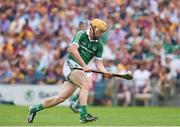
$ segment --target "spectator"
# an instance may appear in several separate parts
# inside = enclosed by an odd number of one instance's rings
[[[58,78],[55,70],[55,66],[52,64],[50,64],[50,65],[46,72],[44,76],[44,82],[47,84],[56,84],[58,82]]]
[[[94,105],[108,105],[106,106],[110,105],[108,106],[112,105],[112,103],[110,98],[111,97],[107,95],[105,91],[106,89],[107,80],[99,76],[99,80],[98,78],[95,82],[94,93]]]
[[[0,28],[2,28],[2,32],[7,32],[9,28],[10,24],[10,22],[7,18],[7,14],[5,13],[1,15]]]
[[[23,73],[17,65],[14,65],[12,68],[13,72],[12,77],[12,84],[23,84],[24,83],[24,79],[25,77]]]
[[[6,62],[2,63],[0,65],[0,83],[3,84],[10,84],[12,79],[12,72],[9,67],[9,64]]]
[[[139,67],[134,71],[133,75],[134,79],[133,78],[134,82],[134,95],[135,99],[145,100],[144,101],[145,105],[148,105],[148,101],[151,95],[150,96],[151,88],[151,87],[149,83],[150,79],[151,72],[148,71],[145,66],[145,63],[141,63]]]
[[[33,85],[41,83],[41,79],[42,81],[41,77],[41,75],[37,73],[39,72],[36,72],[35,67],[31,66],[33,65],[28,65],[26,73],[27,72],[26,76],[25,74],[25,83],[28,84],[32,84]]]

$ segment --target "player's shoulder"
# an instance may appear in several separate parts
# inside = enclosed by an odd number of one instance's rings
[[[103,47],[104,44],[103,43],[101,39],[98,39],[99,43],[98,44]]]
[[[79,30],[81,31],[77,31],[75,35],[82,36],[86,36],[86,31],[84,30]]]
[[[98,38],[98,43],[96,43],[98,47],[98,50],[103,50],[103,46],[104,46],[101,40],[99,39]]]
[[[76,42],[77,43],[81,42],[85,37],[86,39],[86,32],[83,30],[79,30],[81,31],[77,31],[74,36],[72,40],[72,42]]]

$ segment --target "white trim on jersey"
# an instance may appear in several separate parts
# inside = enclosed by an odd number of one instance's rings
[[[78,46],[79,48],[79,44],[76,42],[71,43],[70,45],[74,44]]]
[[[102,60],[102,56],[101,58],[99,57],[95,57],[95,59],[97,59]]]

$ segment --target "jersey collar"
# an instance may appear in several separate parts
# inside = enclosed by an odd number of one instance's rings
[[[89,38],[90,42],[98,42],[98,40],[94,40],[90,39],[89,35],[90,33],[90,28],[88,28],[86,32],[87,36],[88,34],[88,40]]]

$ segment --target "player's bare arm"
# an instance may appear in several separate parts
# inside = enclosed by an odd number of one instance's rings
[[[68,48],[68,53],[72,55],[83,68],[83,70],[86,72],[88,72],[92,69],[88,66],[87,66],[81,57],[78,51],[78,46],[75,44],[71,44]]]
[[[108,78],[112,77],[112,73],[111,72],[107,72],[107,71],[104,66],[102,59],[95,59],[95,63],[97,70],[103,72],[107,74],[103,75]]]

